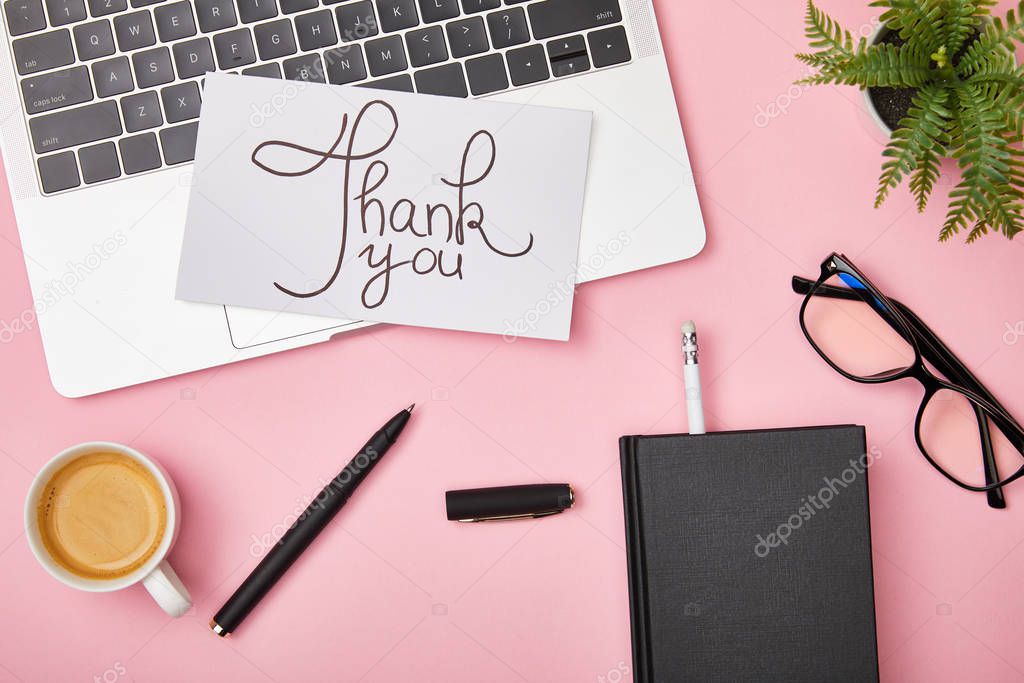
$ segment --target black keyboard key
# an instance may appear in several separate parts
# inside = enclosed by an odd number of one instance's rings
[[[90,184],[116,178],[121,175],[115,144],[111,141],[80,149],[78,153],[84,183]]]
[[[88,4],[90,13],[94,17],[99,17],[123,11],[127,9],[127,0],[89,0]]]
[[[295,53],[296,51],[291,22],[286,19],[279,20],[258,25],[254,28],[255,39],[260,58],[263,61],[274,59]]]
[[[552,60],[551,65],[552,72],[555,77],[561,77],[573,75],[587,71],[591,68],[589,57],[585,54],[554,60]]]
[[[134,8],[139,8],[160,3],[166,0],[131,0],[131,6]]]
[[[251,64],[256,61],[255,50],[250,32],[247,28],[242,28],[214,35],[213,42],[218,64],[221,70],[227,70]]]
[[[115,34],[117,38],[117,43],[120,50],[124,52],[151,46],[156,42],[155,33],[150,13],[146,10],[116,17],[114,21]]]
[[[120,135],[122,131],[116,103],[112,101],[107,101],[72,109],[61,110],[56,112],[37,116],[29,119],[29,126],[35,152],[39,154],[97,141]]]
[[[501,4],[501,0],[462,0],[462,6],[465,13],[476,13],[499,8]]]
[[[164,129],[159,132],[160,142],[165,161],[169,165],[192,161],[195,155],[195,150],[198,127],[198,122],[193,122],[180,126]]]
[[[371,76],[382,76],[405,70],[408,66],[401,36],[388,36],[365,43],[366,57]]]
[[[119,140],[119,145],[124,171],[128,174],[134,174],[155,169],[161,166],[161,158],[156,136],[153,132]]]
[[[111,55],[115,52],[114,40],[110,25],[106,19],[76,26],[73,30],[74,40],[80,61],[87,61]]]
[[[371,81],[357,85],[356,87],[361,87],[413,93],[415,92],[412,78],[407,74],[399,74],[401,75]]]
[[[407,33],[406,38],[410,62],[413,67],[423,67],[442,62],[449,59],[442,28],[438,26],[433,26]]]
[[[84,0],[46,0],[46,4],[47,14],[49,15],[50,25],[54,27],[85,20],[87,16],[86,8]]]
[[[414,0],[376,0],[378,14],[383,32],[390,32],[407,29],[416,26],[419,22]]]
[[[282,73],[279,65],[275,62],[270,62],[272,63],[263,64],[245,69],[240,72],[244,75],[248,75],[282,79]]]
[[[545,0],[528,6],[530,21],[536,38],[543,39],[570,33],[574,33],[621,22],[623,17],[617,0]]]
[[[469,60],[465,64],[470,89],[473,95],[482,95],[503,90],[509,87],[508,77],[505,70],[504,60],[500,54],[491,54]]]
[[[288,14],[316,8],[318,5],[318,0],[280,0],[280,8],[283,13]]]
[[[457,58],[464,57],[485,52],[489,47],[483,20],[480,16],[447,23],[446,28],[452,55]]]
[[[111,59],[93,63],[92,71],[97,95],[102,98],[121,94],[134,89],[134,84],[128,57],[120,56]]]
[[[172,46],[173,55],[179,78],[184,79],[200,76],[216,69],[212,52],[208,38],[204,37],[196,39],[177,43]]]
[[[158,7],[154,11],[158,36],[162,42],[170,42],[193,36],[197,32],[192,12],[191,3],[186,1],[182,1]]]
[[[199,88],[195,81],[176,84],[162,89],[160,94],[167,122],[176,123],[197,118],[200,116],[201,100]]]
[[[586,48],[586,44],[583,36],[572,36],[548,42],[547,51],[550,59],[552,73],[557,77],[567,76],[586,71],[590,69],[590,63]]]
[[[335,9],[338,26],[339,35],[342,41],[349,42],[376,35],[378,31],[377,21],[370,0],[361,0],[357,2],[349,2]]]
[[[238,4],[239,14],[243,22],[248,23],[268,19],[276,16],[278,12],[276,2],[276,0],[237,0]]]
[[[56,71],[25,79],[21,82],[21,86],[27,113],[34,114],[77,104],[91,100],[93,96],[92,89],[87,67],[79,66]]]
[[[151,128],[157,127],[163,124],[163,120],[158,97],[156,91],[150,91],[127,96],[121,99],[120,103],[126,131],[132,133]]]
[[[547,62],[547,58],[544,48],[539,45],[529,45],[524,47],[511,50],[506,53],[509,74],[512,82],[515,86],[523,86],[546,80],[550,77]]]
[[[493,46],[498,49],[505,48],[530,42],[530,36],[525,13],[521,8],[517,7],[487,15],[487,21]]]
[[[12,42],[16,68],[19,74],[24,75],[68,65],[75,61],[70,32],[66,29],[29,36]]]
[[[595,67],[600,68],[630,61],[631,54],[627,39],[625,28],[621,26],[616,26],[592,32],[587,36],[590,47],[590,51]]]
[[[165,46],[134,53],[131,58],[138,88],[148,88],[167,83],[174,80],[174,72],[169,51]]]
[[[460,13],[459,4],[459,0],[419,0],[420,10],[424,23],[432,23],[450,19],[457,17]]]
[[[285,60],[282,65],[285,79],[322,83],[326,82],[325,78],[324,67],[319,55],[314,53],[301,56]]]
[[[326,51],[324,57],[326,64],[327,81],[332,84],[343,85],[364,79],[367,75],[361,48],[356,44]]]
[[[546,47],[549,57],[552,61],[558,59],[571,57],[586,53],[586,45],[583,36],[579,35],[563,38],[548,42]]]
[[[334,25],[334,20],[330,10],[325,10],[304,14],[295,18],[295,29],[297,34],[299,46],[302,51],[309,51],[335,45],[338,41]]]
[[[415,72],[416,89],[420,93],[459,97],[468,97],[468,92],[462,66],[457,62]]]
[[[40,30],[46,27],[46,20],[42,0],[7,0],[4,5],[8,28],[11,36],[16,36]]]
[[[232,0],[195,0],[195,9],[200,30],[206,33],[232,27],[237,24],[237,18]]]
[[[74,153],[70,151],[42,158],[38,160],[39,175],[44,193],[51,193],[74,188],[81,184]]]

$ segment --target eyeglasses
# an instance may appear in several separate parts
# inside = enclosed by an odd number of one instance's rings
[[[922,454],[938,471],[960,487],[973,491],[988,492],[991,507],[1006,507],[1000,487],[1024,476],[1024,429],[937,336],[905,305],[882,294],[845,256],[834,253],[823,262],[818,280],[793,277],[793,291],[806,295],[800,310],[800,326],[811,345],[832,368],[850,380],[865,383],[885,383],[912,376],[926,389],[915,420],[915,437]],[[925,360],[947,379],[940,378],[926,366]]]

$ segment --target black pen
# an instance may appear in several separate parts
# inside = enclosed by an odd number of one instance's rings
[[[211,629],[219,636],[227,636],[238,626],[338,512],[379,460],[395,442],[411,416],[415,403],[396,415],[377,431],[342,471],[330,481],[256,567],[210,622]]]

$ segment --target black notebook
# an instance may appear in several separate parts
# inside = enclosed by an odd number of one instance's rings
[[[626,523],[634,671],[637,683],[684,683],[690,681],[878,681],[866,465],[871,465],[862,426],[829,427],[664,436],[625,436],[620,441]]]

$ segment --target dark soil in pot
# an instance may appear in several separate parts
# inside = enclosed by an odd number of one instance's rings
[[[899,127],[899,123],[907,114],[912,104],[912,100],[918,88],[873,87],[868,89],[870,98],[879,116],[891,132]],[[884,43],[899,46],[907,42],[895,32],[889,29],[883,29],[880,33],[877,43]],[[981,35],[976,31],[972,36],[968,38],[953,59],[953,64],[957,64],[969,46]]]
[[[911,106],[912,100],[918,89],[907,87],[902,88],[890,87],[871,87],[869,91],[869,96],[879,116],[891,132],[899,127],[899,121],[905,117]],[[880,34],[877,42],[891,44],[897,46],[906,43],[897,33],[885,28]]]

